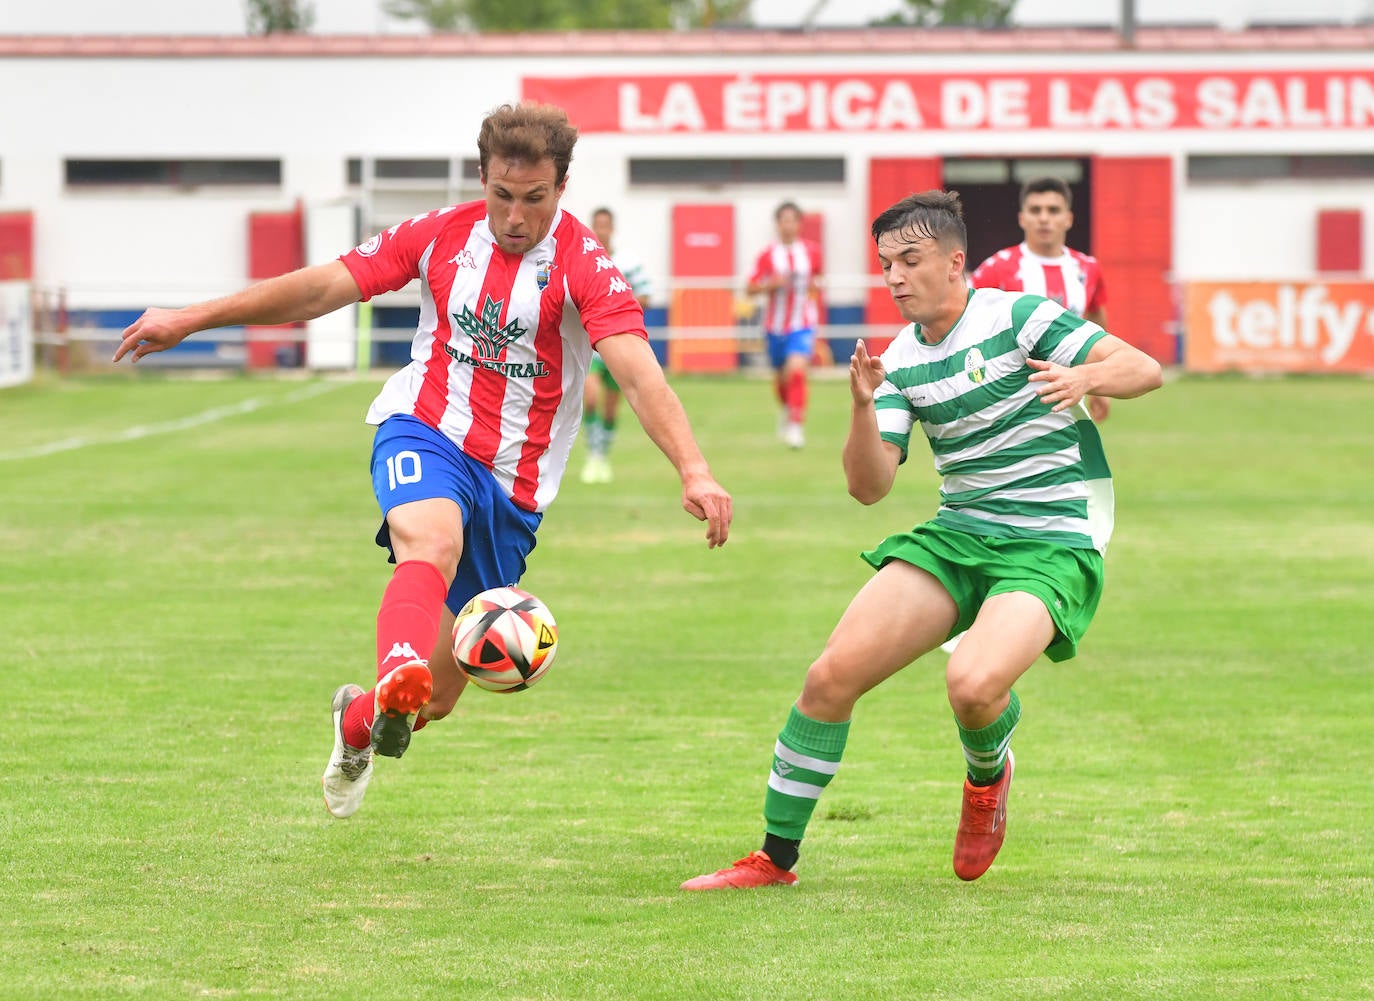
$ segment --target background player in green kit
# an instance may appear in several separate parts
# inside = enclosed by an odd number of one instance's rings
[[[910,321],[878,360],[859,342],[850,363],[852,421],[842,457],[850,494],[866,505],[887,496],[918,424],[928,442],[943,480],[936,517],[888,538],[863,556],[877,571],[851,602],[805,679],[804,687],[776,742],[765,800],[764,845],[729,868],[685,881],[686,890],[792,885],[799,847],[817,800],[839,768],[855,703],[861,696],[959,631],[968,632],[947,662],[946,685],[967,770],[952,863],[960,879],[975,880],[989,868],[1002,845],[1014,762],[1009,743],[1022,709],[1012,685],[1043,652],[1056,662],[1071,658],[1096,609],[1103,582],[1102,559],[1112,527],[1111,480],[1099,438],[1082,402],[1088,394],[1130,399],[1159,387],[1162,373],[1155,360],[1042,296],[965,286],[966,240],[961,203],[954,192],[930,191],[910,196],[880,214],[871,227],[887,286],[904,319]]]
[[[620,393],[620,389],[599,354],[593,353],[584,389],[583,428],[586,435],[588,454],[580,475],[582,483],[610,483],[614,477],[609,460],[609,453],[614,442]],[[608,255],[620,271],[642,308],[647,308],[652,294],[652,282],[640,259],[631,252],[613,246],[614,216],[610,209],[602,207],[595,210],[591,218],[591,227]]]

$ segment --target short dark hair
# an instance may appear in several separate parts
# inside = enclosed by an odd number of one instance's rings
[[[873,220],[871,231],[875,244],[885,234],[896,231],[907,232],[916,238],[933,240],[945,247],[952,246],[967,252],[967,237],[962,205],[958,192],[935,189],[910,195],[886,209]]]
[[[491,156],[533,164],[549,158],[554,163],[557,185],[565,180],[578,136],[577,129],[570,124],[566,112],[554,105],[522,103],[517,105],[505,104],[493,110],[483,119],[478,140],[481,175],[485,181]]]
[[[614,224],[614,213],[607,207],[602,206],[594,209],[589,217],[594,220],[598,216],[603,215],[607,216]]]
[[[793,201],[787,200],[779,204],[775,210],[774,215],[775,220],[779,219],[784,212],[791,211],[796,213],[801,218],[804,214],[799,205]]]
[[[1027,180],[1021,187],[1019,197],[1019,206],[1024,207],[1027,197],[1032,194],[1043,193],[1056,193],[1061,195],[1065,200],[1067,208],[1071,210],[1073,202],[1072,193],[1068,184],[1060,178],[1052,176],[1043,176]]]

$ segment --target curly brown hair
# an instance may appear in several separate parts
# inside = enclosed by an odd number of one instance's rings
[[[517,105],[505,104],[495,109],[483,119],[478,140],[481,174],[485,181],[490,158],[494,155],[504,160],[532,164],[547,159],[552,160],[556,174],[556,184],[561,185],[566,177],[578,136],[577,129],[571,125],[565,111],[554,105],[530,103],[521,103]]]

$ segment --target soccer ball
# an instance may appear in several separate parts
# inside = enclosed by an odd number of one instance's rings
[[[517,587],[497,587],[481,592],[470,600],[457,615],[453,635],[453,650],[457,664],[467,677],[479,687],[496,692],[522,691],[539,680],[553,663],[558,641],[557,625],[547,606],[537,597]]]

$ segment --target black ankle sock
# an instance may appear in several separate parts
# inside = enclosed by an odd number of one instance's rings
[[[795,865],[798,859],[800,841],[783,838],[766,832],[762,849],[778,868],[790,871]]]
[[[990,779],[975,779],[969,775],[969,783],[975,787],[986,787],[994,785],[1001,781],[1006,768],[998,772],[996,776]]]

